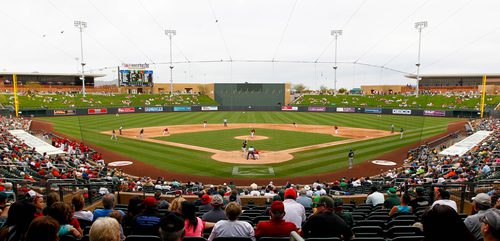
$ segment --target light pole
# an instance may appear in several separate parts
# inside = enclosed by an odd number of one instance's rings
[[[419,32],[419,37],[418,54],[418,58],[416,66],[417,66],[417,71],[416,78],[417,82],[416,87],[416,97],[420,96],[419,95],[419,85],[420,77],[419,73],[420,65],[420,61],[421,43],[421,35],[422,29],[426,28],[427,26],[427,21],[418,21],[420,22],[416,22],[414,26]]]
[[[86,96],[85,85],[85,76],[84,67],[85,65],[83,51],[83,39],[82,37],[83,33],[83,29],[87,27],[87,22],[83,21],[75,20],[74,22],[74,26],[80,30],[80,34],[81,52],[81,63],[80,61],[81,67],[81,75],[80,79],[82,80],[82,92],[84,98]]]
[[[337,88],[337,77],[336,73],[337,69],[337,42],[338,36],[342,35],[343,31],[341,30],[331,30],[331,35],[334,36],[335,40],[334,57],[334,68],[333,66],[334,72],[334,96],[336,96]]]
[[[176,35],[176,30],[165,30],[165,34],[169,37],[170,43],[170,94],[171,98],[173,94],[173,70],[174,66],[172,64],[172,36]]]

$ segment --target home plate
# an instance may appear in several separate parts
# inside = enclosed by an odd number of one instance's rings
[[[381,160],[374,160],[370,162],[374,163],[373,164],[385,166],[393,166],[398,164],[396,163],[391,161]]]
[[[126,166],[131,165],[134,163],[130,161],[116,161],[114,162],[108,163],[108,166],[115,167],[122,166]]]

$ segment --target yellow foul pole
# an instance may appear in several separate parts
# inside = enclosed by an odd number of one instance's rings
[[[20,116],[19,115],[19,104],[17,92],[17,76],[15,73],[13,76],[14,93],[14,104],[16,117]]]
[[[480,107],[481,113],[480,115],[482,119],[484,115],[484,108],[486,92],[486,83],[487,79],[486,75],[483,76],[482,84],[482,88],[481,105]]]

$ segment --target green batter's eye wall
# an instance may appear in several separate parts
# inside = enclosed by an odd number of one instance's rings
[[[214,96],[216,102],[223,106],[266,106],[283,105],[285,104],[286,88],[285,84],[261,84],[249,83],[227,84],[221,83],[223,84],[214,84]]]

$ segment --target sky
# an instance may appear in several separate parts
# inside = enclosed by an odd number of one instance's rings
[[[337,88],[351,88],[363,85],[394,84],[415,84],[415,80],[404,77],[405,73],[416,73],[419,42],[419,33],[414,27],[414,22],[427,21],[429,26],[421,31],[421,74],[500,73],[500,22],[498,16],[500,1],[496,0],[309,0],[80,0],[2,0],[0,7],[0,71],[19,72],[48,72],[67,73],[80,72],[80,32],[74,25],[74,20],[83,20],[89,25],[83,31],[84,61],[88,72],[106,74],[102,81],[116,80],[118,66],[124,63],[149,63],[154,72],[154,82],[167,84],[170,80],[169,62],[170,58],[169,40],[164,32],[167,28],[178,31],[172,38],[173,83],[301,83],[312,90],[323,86],[334,88],[334,62],[335,42],[330,30],[343,30],[337,41]]]

